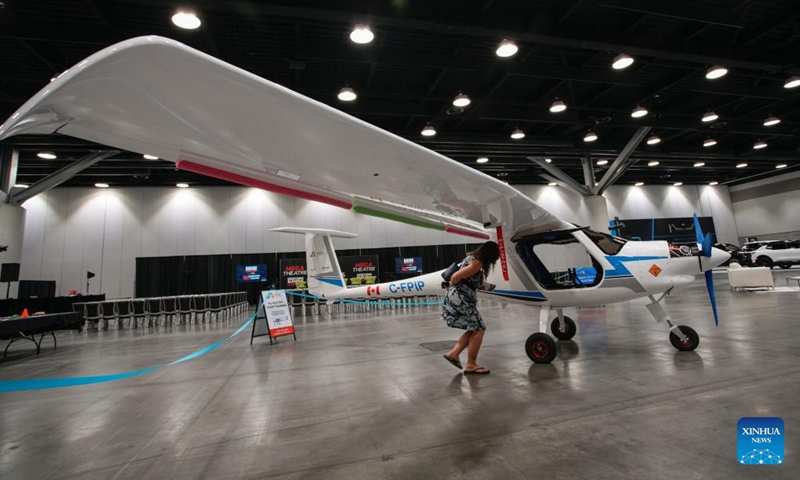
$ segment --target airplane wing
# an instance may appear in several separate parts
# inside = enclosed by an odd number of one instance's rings
[[[170,39],[150,36],[131,39],[104,49],[75,65],[29,100],[0,127],[0,140],[20,133],[47,134],[55,132],[126,150],[151,154],[173,162],[180,168],[259,188],[326,203],[363,213],[461,234],[487,238],[484,226],[503,224],[513,232],[521,228],[546,231],[571,227],[509,185],[354,117]]]

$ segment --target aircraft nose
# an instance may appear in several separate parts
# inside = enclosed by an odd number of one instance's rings
[[[722,264],[728,260],[731,256],[727,251],[717,248],[712,248],[711,252],[711,256],[709,260],[709,268],[713,268],[718,266]]]

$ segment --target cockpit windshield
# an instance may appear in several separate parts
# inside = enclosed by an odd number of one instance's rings
[[[616,255],[627,242],[627,240],[587,228],[582,231],[607,255]]]

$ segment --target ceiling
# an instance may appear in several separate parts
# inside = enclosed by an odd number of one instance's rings
[[[786,89],[783,85],[792,74],[800,74],[800,3],[795,0],[649,0],[522,0],[382,1],[340,0],[245,1],[189,0],[181,2],[153,0],[3,0],[0,13],[0,117],[6,118],[55,76],[96,51],[130,37],[153,34],[170,37],[376,125],[513,184],[546,184],[541,167],[525,157],[543,156],[582,184],[585,178],[580,159],[613,160],[642,125],[662,140],[656,145],[640,144],[631,158],[638,160],[620,178],[617,184],[705,184],[713,180],[728,185],[800,168],[800,88]],[[177,182],[212,185],[224,182],[176,170],[171,162],[143,160],[139,154],[122,152],[83,171],[64,185],[173,185]],[[10,138],[1,147],[19,150],[18,182],[30,184],[84,156],[99,146],[58,135]],[[195,8],[203,23],[196,31],[180,30],[169,19],[179,6]],[[350,41],[349,34],[356,23],[368,23],[376,35],[374,41],[363,46]],[[500,41],[507,38],[516,41],[519,52],[508,59],[494,55]],[[620,52],[633,56],[635,63],[625,70],[612,70],[611,63]],[[730,73],[714,81],[704,78],[711,65],[724,65]],[[351,86],[359,96],[354,102],[341,102],[336,95],[343,86]],[[453,109],[452,101],[461,91],[473,100],[465,109]],[[551,113],[548,109],[556,98],[568,104],[565,113]],[[43,149],[56,151],[58,160],[41,160],[35,154]],[[717,122],[703,123],[699,118],[709,110],[719,114]],[[419,133],[428,122],[438,131],[434,137],[424,137]],[[650,112],[638,120],[629,115],[637,105]],[[525,139],[513,140],[509,135],[516,126],[526,133]],[[762,125],[767,116],[778,116],[782,123],[769,127]],[[589,128],[600,137],[590,144],[582,140]],[[594,168],[597,181],[609,165]],[[753,150],[756,141],[766,141],[768,148]],[[714,147],[702,147],[708,137],[718,141]],[[475,163],[481,155],[489,158],[488,164]]]

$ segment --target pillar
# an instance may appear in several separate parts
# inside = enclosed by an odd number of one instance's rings
[[[585,197],[583,200],[589,212],[589,224],[592,229],[602,232],[607,233],[609,232],[609,225],[610,219],[608,211],[607,201],[605,197],[597,195]]]
[[[26,210],[20,206],[0,203],[0,246],[6,246],[9,248],[4,252],[0,252],[0,263],[21,263]],[[10,298],[15,298],[17,293],[18,283],[14,281],[11,285]],[[7,284],[0,284],[0,298],[5,298]]]

